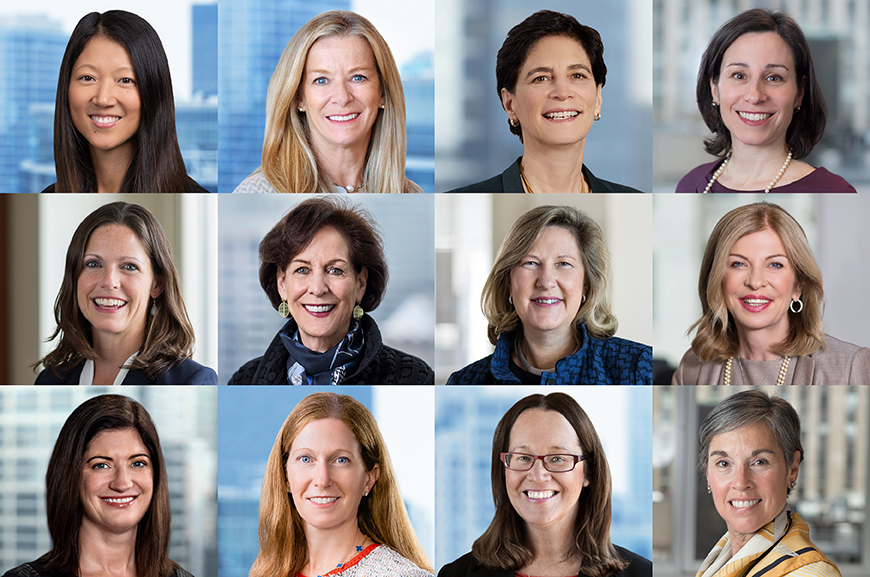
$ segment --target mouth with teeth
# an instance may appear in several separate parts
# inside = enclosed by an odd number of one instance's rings
[[[557,111],[544,113],[543,116],[548,119],[553,120],[566,120],[571,119],[576,117],[580,114],[579,111],[573,110],[575,111]]]
[[[764,121],[774,115],[771,113],[754,113],[738,111],[738,114],[743,120],[751,122],[760,122]]]
[[[116,116],[90,115],[91,120],[99,127],[108,127],[112,126],[119,121],[122,117]]]
[[[328,119],[334,122],[347,122],[353,120],[359,116],[359,113],[352,113],[347,115],[341,116],[337,115],[331,116],[327,116]]]
[[[533,303],[540,306],[552,306],[560,304],[562,301],[562,299],[556,298],[542,297],[540,298],[531,299]]]
[[[549,499],[555,496],[558,492],[553,490],[537,491],[527,490],[523,492],[529,500],[536,501],[541,501]]]
[[[760,498],[755,500],[737,500],[729,501],[729,504],[733,507],[737,509],[747,509],[754,506],[760,502]]]
[[[338,500],[338,497],[311,497],[307,499],[312,503],[316,505],[328,505]]]
[[[123,497],[101,497],[102,500],[109,505],[120,508],[126,507],[132,503],[137,497],[133,496],[125,496]]]
[[[127,305],[127,301],[116,298],[97,297],[93,299],[93,301],[97,308],[106,311],[116,311]]]
[[[316,317],[325,317],[329,315],[335,307],[335,304],[314,305],[306,304],[302,306],[308,313]]]
[[[740,299],[741,302],[744,308],[751,312],[760,312],[769,306],[773,301],[765,297],[754,295],[750,295]]]

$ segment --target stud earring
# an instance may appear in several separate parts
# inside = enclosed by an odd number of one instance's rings
[[[801,111],[801,107],[799,105],[797,108],[796,106],[795,112],[799,112]]]
[[[601,117],[600,113],[596,113],[596,114],[593,119],[594,121],[598,121],[602,118]]]
[[[297,111],[301,113],[304,113],[305,111],[304,107],[297,107]]]
[[[707,486],[707,490],[708,494],[711,494],[712,492],[711,488],[708,482]]]
[[[517,120],[510,118],[509,119],[509,124],[510,126],[515,128],[519,126],[519,122]]]
[[[715,101],[712,101],[711,104],[712,107],[716,108],[720,105]]]
[[[286,300],[282,298],[282,300],[278,307],[278,312],[282,318],[289,318],[290,314],[289,306]]]

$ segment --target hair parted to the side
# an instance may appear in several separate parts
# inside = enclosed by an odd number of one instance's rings
[[[77,283],[84,266],[84,256],[92,233],[99,228],[109,225],[125,226],[136,235],[150,261],[154,277],[163,279],[164,291],[155,301],[157,311],[155,316],[146,313],[145,339],[136,358],[129,364],[129,368],[142,369],[147,377],[152,380],[169,368],[191,357],[194,344],[194,332],[183,301],[179,277],[173,261],[170,245],[160,224],[148,210],[141,206],[124,202],[114,202],[98,208],[85,218],[74,233],[67,252],[63,280],[53,309],[57,328],[47,341],[59,339],[57,347],[36,364],[55,371],[77,365],[87,359],[96,360],[91,325],[79,308],[77,296]]]
[[[742,12],[721,26],[714,35],[703,54],[697,78],[696,93],[698,108],[707,126],[715,134],[704,142],[706,151],[715,156],[723,157],[731,150],[731,136],[721,117],[719,109],[713,106],[711,83],[719,82],[724,53],[738,38],[748,33],[773,32],[780,36],[789,47],[794,58],[798,90],[805,90],[799,111],[795,111],[786,135],[786,142],[796,160],[806,158],[822,137],[826,126],[827,112],[823,94],[816,78],[812,57],[807,40],[797,23],[785,13],[756,8]]]
[[[586,459],[582,461],[585,476],[589,483],[580,493],[578,512],[574,525],[574,549],[565,555],[581,561],[580,574],[589,577],[602,577],[622,571],[628,564],[619,557],[610,539],[610,529],[612,517],[612,486],[609,465],[601,442],[590,419],[573,397],[563,393],[553,393],[548,395],[534,394],[522,399],[512,406],[499,422],[494,433],[492,449],[491,476],[495,515],[488,528],[473,544],[472,553],[477,562],[491,570],[515,571],[532,561],[536,555],[530,546],[525,523],[513,507],[507,492],[505,470],[499,454],[510,450],[511,431],[521,413],[532,408],[558,412],[565,418],[577,434],[578,442]]]
[[[305,397],[289,414],[277,436],[268,460],[261,494],[259,512],[259,552],[250,572],[250,577],[295,577],[308,562],[308,548],[302,519],[287,488],[286,462],[294,440],[305,426],[315,420],[331,418],[341,420],[351,431],[360,445],[360,451],[366,471],[371,471],[377,463],[381,474],[367,496],[362,498],[358,511],[358,525],[363,534],[376,543],[388,546],[423,569],[431,571],[431,566],[413,530],[404,505],[386,445],[373,415],[362,403],[350,396],[327,392],[318,392]]]
[[[46,475],[46,509],[49,532],[52,540],[52,549],[39,559],[46,573],[60,575],[80,575],[80,548],[79,537],[83,513],[81,494],[83,458],[89,444],[100,432],[132,429],[138,433],[150,457],[153,474],[153,491],[150,506],[138,526],[135,546],[137,575],[141,577],[168,577],[177,566],[168,556],[170,540],[170,506],[165,465],[158,433],[150,416],[140,403],[125,396],[111,394],[94,397],[79,405],[67,419],[59,434],[50,459]]]
[[[389,46],[371,22],[354,12],[332,10],[314,17],[297,31],[287,45],[272,76],[267,93],[267,116],[262,158],[262,170],[269,182],[279,193],[334,193],[334,184],[316,157],[309,140],[309,128],[306,113],[296,110],[303,91],[303,78],[309,50],[314,43],[321,38],[359,36],[366,40],[372,51],[384,99],[384,109],[380,110],[373,126],[363,177],[367,193],[423,192],[421,188],[405,177],[406,147],[406,118],[404,94],[399,72]]]
[[[799,415],[788,401],[776,396],[769,396],[761,390],[745,390],[730,396],[719,403],[705,418],[699,429],[698,469],[701,474],[706,473],[711,442],[717,435],[760,423],[766,426],[773,436],[782,452],[786,465],[791,464],[795,450],[800,452],[799,463],[804,460],[804,452],[801,441],[801,425]]]
[[[688,332],[698,331],[692,342],[692,351],[703,361],[723,361],[737,354],[739,341],[734,319],[727,307],[722,285],[732,247],[742,236],[768,229],[774,231],[782,241],[789,262],[795,270],[796,284],[800,289],[803,308],[798,314],[788,311],[789,333],[785,340],[770,347],[776,354],[792,357],[810,354],[825,347],[822,319],[824,307],[824,296],[822,276],[803,229],[791,215],[775,203],[760,202],[736,208],[727,213],[715,226],[708,241],[702,261],[698,288],[702,309],[702,317],[692,325]]]
[[[593,76],[596,86],[601,87],[605,85],[607,69],[603,58],[604,46],[599,33],[593,28],[581,24],[573,16],[549,10],[541,10],[528,17],[509,31],[502,46],[497,53],[496,67],[497,93],[501,104],[503,88],[512,94],[515,92],[519,75],[530,51],[539,40],[551,36],[563,36],[577,41],[581,46],[590,60]],[[514,126],[508,123],[510,131],[523,142],[522,127],[518,124]]]
[[[104,13],[92,12],[83,17],[76,26],[67,45],[60,67],[55,108],[54,131],[54,151],[57,179],[55,190],[59,192],[95,192],[97,183],[88,142],[73,125],[69,104],[69,90],[75,62],[93,37],[100,36],[115,41],[126,49],[132,62],[141,104],[140,125],[135,137],[136,151],[124,177],[119,192],[171,193],[188,192],[190,184],[178,143],[176,132],[174,99],[168,61],[159,37],[150,24],[135,14],[121,10],[112,10]]]
[[[266,234],[259,246],[260,267],[259,272],[260,283],[276,311],[282,300],[277,287],[277,271],[286,269],[290,261],[307,247],[318,232],[327,227],[335,228],[346,241],[351,262],[357,275],[364,269],[368,270],[366,289],[360,304],[365,311],[372,311],[379,305],[384,295],[389,277],[382,237],[374,217],[361,205],[354,205],[346,197],[330,195],[307,199],[293,208]]]
[[[619,323],[612,312],[612,301],[610,257],[601,228],[593,219],[578,209],[567,206],[546,206],[535,207],[521,216],[512,226],[502,244],[483,289],[481,299],[481,308],[488,321],[488,338],[494,346],[500,334],[522,330],[521,320],[510,301],[510,273],[530,251],[546,227],[555,226],[565,228],[574,236],[583,260],[585,301],[580,307],[575,320],[575,337],[579,338],[581,332],[580,325],[585,324],[588,333],[595,338],[604,339],[614,336]]]

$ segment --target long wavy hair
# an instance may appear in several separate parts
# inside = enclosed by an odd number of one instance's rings
[[[390,547],[425,570],[432,571],[431,565],[413,530],[402,499],[386,445],[373,416],[368,409],[353,397],[329,392],[319,392],[307,396],[291,411],[278,434],[267,462],[259,505],[259,553],[249,573],[249,577],[296,577],[308,561],[308,548],[303,521],[287,488],[286,463],[293,441],[303,428],[312,421],[329,418],[341,420],[353,433],[360,445],[360,452],[367,472],[379,464],[380,476],[366,497],[361,500],[357,515],[359,528],[365,536],[373,541]]]
[[[79,537],[83,514],[81,495],[82,478],[80,473],[84,456],[90,442],[101,432],[132,429],[138,433],[151,459],[153,475],[153,490],[150,506],[138,525],[135,549],[137,576],[142,577],[168,577],[178,565],[169,559],[171,515],[166,471],[159,436],[151,417],[140,403],[125,396],[111,394],[93,397],[76,408],[63,425],[52,452],[46,475],[46,509],[49,532],[52,540],[52,549],[39,559],[47,574],[80,576],[80,550]]]
[[[169,65],[161,42],[155,30],[140,16],[121,10],[112,10],[104,13],[92,12],[83,17],[76,26],[68,43],[60,67],[55,108],[54,131],[54,151],[57,179],[55,190],[59,192],[94,192],[97,186],[95,172],[88,142],[74,126],[70,112],[69,91],[74,64],[92,37],[103,36],[123,46],[131,57],[141,104],[140,125],[134,138],[136,150],[118,192],[188,192],[191,180],[187,174],[177,140],[174,102]]]
[[[702,310],[702,317],[692,325],[688,332],[698,331],[692,342],[692,351],[704,362],[714,360],[722,362],[738,353],[739,339],[733,316],[727,308],[722,285],[728,263],[728,257],[733,246],[743,236],[768,229],[773,230],[781,239],[788,260],[795,269],[796,283],[801,289],[802,310],[798,314],[788,311],[789,333],[785,340],[772,346],[771,350],[777,354],[790,357],[810,354],[825,347],[822,319],[824,308],[824,296],[822,276],[803,229],[789,213],[776,204],[761,202],[735,208],[722,217],[712,231],[703,256],[698,287]]]
[[[583,212],[573,207],[548,205],[535,208],[525,213],[514,223],[504,240],[482,291],[481,308],[488,321],[488,338],[494,346],[502,333],[522,330],[521,319],[509,300],[511,270],[524,259],[547,226],[559,226],[571,232],[576,241],[582,257],[584,269],[586,299],[580,307],[574,320],[575,338],[579,339],[582,332],[581,325],[585,324],[588,333],[595,338],[604,339],[611,337],[616,333],[618,322],[612,311],[612,275],[610,265],[610,256],[600,227],[593,219]]]
[[[378,31],[367,19],[353,12],[333,10],[314,17],[299,29],[290,40],[281,57],[270,82],[267,95],[267,116],[261,169],[272,186],[279,192],[308,193],[331,193],[335,191],[332,181],[316,157],[310,143],[307,114],[296,109],[303,92],[302,82],[309,50],[320,38],[358,36],[366,40],[372,51],[384,99],[384,109],[379,111],[373,127],[363,175],[367,193],[403,192],[423,192],[417,185],[405,177],[406,143],[406,118],[404,94],[398,69],[388,45]]]
[[[581,563],[580,574],[589,577],[602,577],[617,573],[629,565],[619,557],[610,539],[612,484],[608,462],[601,442],[590,419],[573,397],[562,393],[553,393],[548,395],[534,394],[522,399],[512,406],[498,423],[493,438],[491,466],[491,478],[495,515],[488,528],[473,544],[472,553],[477,562],[491,570],[516,571],[534,560],[535,555],[529,545],[526,524],[514,508],[507,493],[505,468],[500,458],[501,453],[509,451],[511,430],[521,414],[528,409],[540,409],[557,412],[565,418],[575,431],[582,450],[585,475],[590,484],[583,488],[578,499],[578,513],[575,522],[574,548],[566,553],[566,557],[576,557]]]
[[[77,296],[77,284],[84,265],[84,256],[91,234],[99,228],[108,225],[123,225],[135,234],[149,258],[154,276],[163,279],[164,291],[155,301],[157,315],[146,314],[145,338],[137,356],[127,368],[141,369],[151,381],[172,366],[180,363],[191,356],[194,343],[194,332],[183,301],[179,278],[172,256],[170,245],[160,224],[148,210],[139,205],[122,202],[115,202],[100,207],[85,218],[75,231],[67,252],[63,281],[54,305],[54,314],[57,327],[47,341],[59,339],[57,347],[37,363],[59,375],[59,371],[75,366],[87,359],[96,360],[91,325],[79,308]]]

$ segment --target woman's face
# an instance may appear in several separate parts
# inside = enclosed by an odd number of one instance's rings
[[[601,113],[601,86],[596,85],[592,72],[591,62],[581,44],[575,40],[564,36],[547,36],[538,41],[530,50],[520,71],[514,93],[502,88],[502,101],[509,118],[520,123],[525,148],[546,148],[577,144],[585,139],[595,115]]]
[[[800,86],[791,49],[779,35],[773,32],[744,33],[724,53],[718,84],[711,81],[713,101],[718,103],[723,122],[731,134],[732,142],[750,146],[776,146],[784,148],[787,130],[791,123],[795,108],[800,106],[804,91]]]
[[[743,543],[761,528],[771,522],[786,505],[787,489],[797,478],[800,458],[798,450],[786,458],[767,425],[760,422],[713,436],[708,452],[707,479],[717,511],[726,522],[732,542]]]
[[[371,471],[367,471],[361,456],[360,445],[353,432],[340,419],[326,418],[312,421],[303,427],[292,443],[287,457],[286,468],[287,484],[297,510],[306,524],[306,530],[316,529],[323,530],[338,529],[357,524],[357,515],[360,502],[364,495],[370,491],[379,477],[379,465],[375,464]]]
[[[280,296],[288,302],[291,315],[297,322],[302,342],[309,350],[323,353],[339,343],[348,332],[354,306],[362,299],[366,289],[367,270],[356,273],[352,264],[347,243],[343,235],[332,227],[325,227],[318,232],[306,248],[292,259],[285,269],[277,271],[277,285]]]
[[[79,308],[91,325],[95,344],[104,338],[124,338],[139,343],[143,342],[147,315],[151,298],[157,298],[164,290],[163,280],[153,274],[151,261],[137,235],[128,227],[109,223],[94,230],[89,239],[83,257],[82,268],[77,281],[77,300]]]
[[[344,37],[331,36],[319,39],[311,47],[308,54],[302,80],[302,97],[297,105],[303,109],[307,116],[311,143],[316,152],[327,151],[332,152],[345,148],[367,148],[371,137],[372,128],[384,99],[371,47],[363,37],[355,35]]]
[[[506,488],[510,502],[518,514],[528,525],[538,528],[561,528],[569,532],[573,528],[579,507],[578,500],[581,492],[589,483],[585,476],[585,461],[578,462],[572,471],[555,473],[547,471],[540,460],[536,460],[530,471],[517,471],[505,468]],[[524,453],[540,456],[551,454],[583,455],[576,433],[565,417],[558,412],[535,408],[526,410],[519,415],[511,430],[508,451]]]
[[[771,344],[782,341],[787,337],[789,326],[788,311],[792,300],[800,297],[801,292],[796,280],[795,270],[777,233],[769,228],[742,236],[733,246],[727,258],[726,270],[722,283],[726,306],[734,319],[740,336],[745,337],[747,332],[761,331],[770,335],[768,340]]]
[[[108,534],[121,534],[135,530],[150,506],[153,492],[154,473],[151,457],[137,431],[133,429],[105,430],[94,436],[86,448],[81,467],[81,479],[82,527],[83,533],[93,529]]]
[[[572,338],[573,324],[579,310],[584,292],[585,271],[581,254],[575,236],[568,230],[559,226],[547,226],[527,255],[510,272],[510,294],[526,335],[547,334],[563,334],[564,338]]]
[[[73,124],[88,142],[92,150],[110,151],[125,150],[132,155],[134,147],[133,138],[139,129],[141,105],[137,79],[129,53],[122,45],[103,36],[94,36],[87,43],[73,66],[69,89],[69,107]]]

